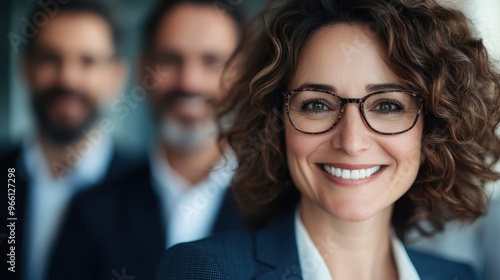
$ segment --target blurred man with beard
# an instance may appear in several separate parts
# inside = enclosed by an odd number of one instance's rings
[[[155,142],[151,146],[149,158],[141,167],[110,183],[104,188],[96,188],[80,194],[75,198],[56,249],[51,269],[51,279],[120,279],[154,279],[162,252],[174,244],[202,238],[212,233],[242,227],[239,211],[228,188],[236,165],[235,158],[230,150],[219,149],[213,104],[222,98],[221,77],[226,61],[230,58],[238,43],[242,16],[237,7],[229,5],[235,1],[191,0],[166,1],[156,7],[145,29],[145,42],[139,69],[141,85],[147,90],[156,126]]]
[[[2,243],[2,259],[7,255],[6,248],[15,245],[15,273],[2,271],[2,279],[26,279],[33,280],[44,279],[49,256],[58,233],[60,222],[71,199],[76,193],[118,173],[125,164],[124,155],[117,154],[108,136],[113,126],[110,120],[100,120],[99,116],[104,105],[120,91],[124,77],[124,65],[118,57],[116,47],[117,29],[106,9],[96,2],[73,0],[61,5],[54,1],[39,1],[31,19],[44,14],[48,20],[44,25],[34,26],[36,35],[27,42],[22,67],[30,93],[36,126],[34,131],[24,139],[20,147],[2,156],[2,169],[15,168],[15,211],[8,214],[15,217],[15,244]],[[7,197],[2,195],[1,220],[6,221]]]

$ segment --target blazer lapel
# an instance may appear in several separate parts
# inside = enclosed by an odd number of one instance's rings
[[[218,213],[217,217],[214,224],[212,228],[212,233],[216,233],[225,231],[230,230],[243,228],[244,224],[242,218],[240,214],[239,208],[233,196],[231,189],[227,188],[224,195],[224,199]]]
[[[302,279],[302,277],[295,235],[295,228],[294,215],[295,211],[291,211],[283,219],[268,228],[258,231],[255,236],[256,260],[268,266],[271,269],[255,279],[259,280],[284,279],[291,279],[295,280]]]
[[[160,203],[153,189],[150,173],[150,169],[149,164],[141,168],[131,181],[127,182],[127,186],[122,186],[123,203],[118,218],[122,227],[124,236],[126,235],[134,252],[147,256],[153,255],[153,251],[157,255],[164,251],[165,245],[165,232]],[[136,241],[141,239],[141,243]]]
[[[122,178],[126,173],[131,171],[135,168],[139,168],[141,166],[145,163],[147,163],[147,159],[142,156],[130,155],[123,150],[119,148],[114,143],[112,154],[106,173],[106,179]]]

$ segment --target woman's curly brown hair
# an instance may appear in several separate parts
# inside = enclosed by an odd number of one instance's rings
[[[231,115],[234,121],[233,128],[224,135],[237,154],[239,167],[233,180],[233,190],[250,224],[256,227],[266,225],[297,204],[299,194],[292,181],[286,164],[282,92],[296,69],[298,57],[302,47],[311,35],[321,27],[338,23],[361,24],[371,32],[376,32],[386,46],[390,67],[411,88],[423,93],[425,102],[424,129],[422,140],[422,152],[425,158],[415,182],[408,192],[395,203],[392,222],[399,237],[403,239],[408,230],[415,227],[423,233],[428,235],[419,225],[423,219],[430,221],[433,231],[441,230],[445,222],[450,220],[471,221],[482,215],[486,207],[485,183],[500,179],[493,166],[500,158],[500,140],[496,132],[500,119],[500,76],[490,60],[481,40],[475,37],[467,19],[461,12],[442,7],[433,0],[291,0],[280,6],[274,1],[269,4],[261,15],[262,23],[256,21],[231,61],[226,73],[233,76],[221,115]],[[243,69],[234,78],[235,69]]]

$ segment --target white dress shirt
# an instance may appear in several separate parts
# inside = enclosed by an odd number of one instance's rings
[[[166,246],[167,248],[178,243],[191,241],[207,237],[211,231],[221,206],[227,189],[229,185],[237,165],[236,158],[232,152],[226,152],[225,156],[220,160],[205,179],[193,186],[184,178],[174,171],[166,160],[163,152],[155,152],[150,155],[152,170],[153,182],[153,186],[160,199],[162,206],[164,221],[166,228]]]
[[[94,185],[104,178],[112,156],[112,144],[110,139],[106,138],[96,143],[88,143],[84,148],[83,144],[78,148],[68,150],[67,161],[58,163],[52,163],[48,166],[40,144],[35,137],[30,137],[23,145],[22,159],[27,175],[27,181],[30,186],[30,190],[27,197],[28,208],[26,234],[26,264],[25,271],[27,280],[40,280],[45,279],[49,256],[61,223],[68,205],[72,198],[77,192]],[[59,164],[69,166],[74,165],[74,168],[63,174],[54,177],[50,169]]]
[[[305,280],[332,279],[325,262],[314,244],[301,220],[301,219],[298,209],[295,216],[295,232],[300,264],[303,278]],[[421,280],[407,253],[403,245],[398,238],[393,235],[392,240],[392,249],[398,272],[398,280]]]

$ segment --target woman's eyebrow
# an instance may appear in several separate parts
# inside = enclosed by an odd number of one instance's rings
[[[365,87],[368,92],[382,91],[387,90],[407,90],[407,88],[401,85],[393,83],[385,83],[381,84],[370,84]]]
[[[323,90],[334,92],[336,92],[336,88],[333,86],[325,84],[311,83],[305,83],[303,84],[297,88],[297,90],[301,90],[307,88],[309,88]]]
[[[367,92],[372,92],[388,90],[407,90],[407,88],[401,85],[394,83],[384,83],[380,84],[370,84],[365,86]],[[304,83],[295,90],[302,90],[306,88],[316,89],[329,91],[334,93],[338,92],[334,86],[326,84],[314,83]]]

